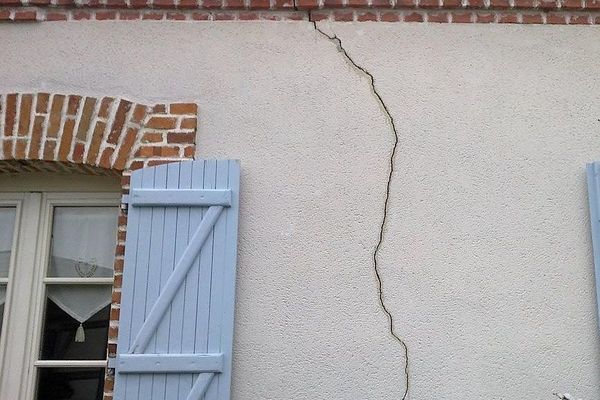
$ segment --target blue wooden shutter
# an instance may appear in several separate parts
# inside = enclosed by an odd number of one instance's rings
[[[599,314],[600,317],[600,162],[595,162],[587,165],[587,172],[588,190],[590,213],[590,220],[592,231],[593,252],[595,268],[596,292]]]
[[[132,173],[129,200],[128,220],[117,358],[115,364],[116,376],[114,399],[119,400],[229,400],[231,374],[239,187],[239,165],[237,161],[197,161],[174,163],[139,170]]]

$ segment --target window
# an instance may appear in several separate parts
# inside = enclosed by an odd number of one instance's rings
[[[119,196],[112,193],[71,193],[26,192],[22,193],[0,193],[0,399],[77,400],[102,400],[107,340],[113,277],[113,263],[116,237]]]

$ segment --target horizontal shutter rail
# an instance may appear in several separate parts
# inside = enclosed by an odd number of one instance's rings
[[[223,354],[124,354],[118,356],[117,363],[120,373],[135,373],[139,374],[144,373],[202,373],[211,372],[215,373],[222,372],[223,368]]]
[[[188,206],[214,206],[212,205],[231,207],[232,194],[230,189],[173,189],[169,190],[161,189],[131,189],[127,202],[132,206],[158,206],[165,207]]]

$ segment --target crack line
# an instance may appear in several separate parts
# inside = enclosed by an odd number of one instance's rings
[[[335,35],[331,36],[326,33],[317,26],[317,21],[313,20],[311,11],[309,9],[308,14],[308,19],[313,25],[315,30],[320,34],[335,44],[344,57],[354,68],[362,73],[369,78],[371,89],[389,121],[394,137],[394,142],[389,159],[389,173],[387,179],[386,192],[383,210],[383,217],[380,225],[378,241],[375,247],[372,258],[374,270],[378,284],[379,303],[389,322],[389,333],[402,347],[404,351],[405,361],[404,369],[405,381],[405,390],[402,397],[402,400],[407,398],[409,387],[409,360],[408,347],[405,341],[395,332],[393,316],[386,304],[384,300],[383,287],[383,283],[379,268],[379,262],[378,258],[381,246],[384,240],[384,234],[387,223],[391,185],[394,172],[394,162],[399,142],[399,136],[394,119],[389,110],[386,104],[376,88],[374,76],[365,68],[356,63],[343,46],[341,39]],[[297,11],[296,2],[294,1],[294,7]]]

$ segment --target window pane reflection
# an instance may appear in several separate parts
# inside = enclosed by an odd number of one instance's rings
[[[51,257],[48,269],[48,277],[113,277],[113,264],[116,239],[118,207],[55,207],[54,212],[52,239]]]
[[[47,299],[41,354],[42,360],[102,360],[106,358],[110,305],[105,306],[81,324],[50,299]],[[76,334],[83,331],[83,337]],[[112,288],[106,287],[109,293]],[[90,287],[83,288],[90,289]]]
[[[16,207],[0,207],[0,278],[7,278],[10,264],[10,258],[13,241],[16,212]]]
[[[104,373],[104,368],[39,368],[38,381],[37,400],[102,400],[103,395]]]

